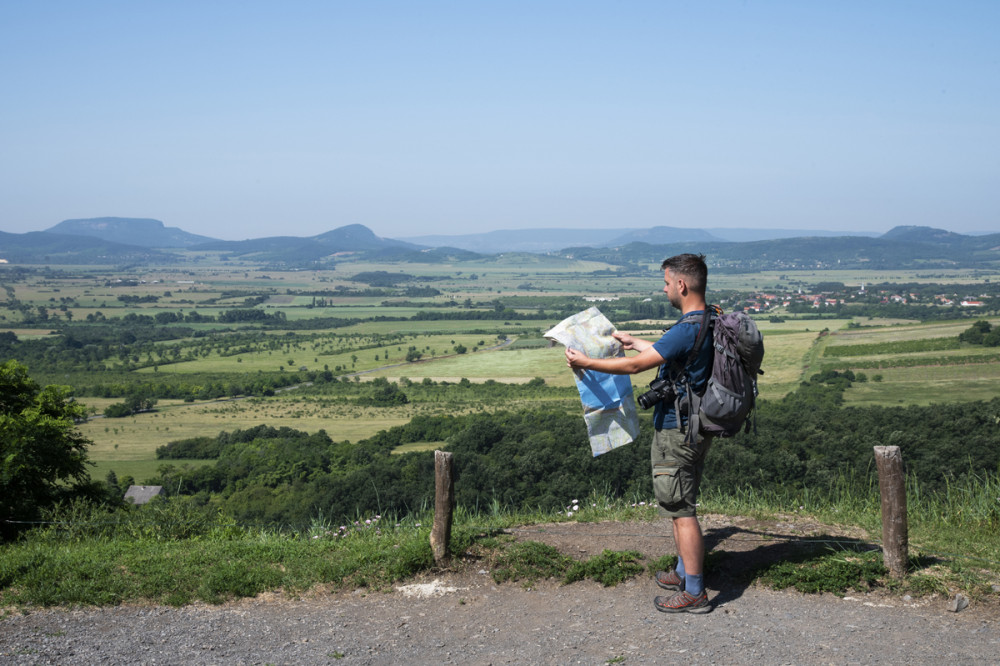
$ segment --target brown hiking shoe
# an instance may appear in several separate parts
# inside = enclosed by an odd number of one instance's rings
[[[655,575],[655,581],[658,586],[663,589],[677,591],[682,591],[685,587],[685,581],[678,575],[673,568],[668,571],[658,571]]]
[[[669,597],[656,596],[653,603],[658,611],[670,613],[684,612],[697,613],[706,613],[711,612],[712,607],[708,600],[707,595],[704,591],[696,597],[691,595],[684,591],[680,591]]]

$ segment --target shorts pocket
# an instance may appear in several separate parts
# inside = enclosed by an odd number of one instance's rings
[[[658,503],[662,506],[675,506],[683,500],[683,491],[679,473],[681,467],[674,465],[664,465],[658,464],[653,466],[653,483],[654,495]]]

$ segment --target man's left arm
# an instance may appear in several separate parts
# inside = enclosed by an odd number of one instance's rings
[[[588,369],[609,374],[624,375],[636,374],[660,365],[665,361],[651,344],[635,356],[600,359],[591,358],[578,350],[567,348],[565,353],[568,366],[574,369]]]

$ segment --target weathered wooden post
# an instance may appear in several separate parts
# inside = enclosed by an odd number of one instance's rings
[[[874,446],[879,482],[881,501],[883,553],[885,564],[894,578],[901,578],[905,576],[908,564],[908,531],[905,483],[901,452],[899,446]]]
[[[443,564],[449,559],[449,545],[452,522],[452,512],[454,501],[454,483],[452,471],[452,453],[438,450],[435,454],[435,506],[434,521],[430,536],[430,543],[434,559],[437,564]]]

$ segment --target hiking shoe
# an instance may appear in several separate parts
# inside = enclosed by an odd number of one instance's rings
[[[663,589],[677,591],[682,591],[685,587],[685,580],[678,575],[673,568],[668,571],[658,571],[655,575],[655,581],[658,586]]]
[[[704,591],[697,597],[691,595],[684,591],[680,591],[669,597],[656,596],[653,603],[658,611],[670,613],[684,612],[697,613],[706,613],[711,612],[712,607],[708,600],[707,595]]]

